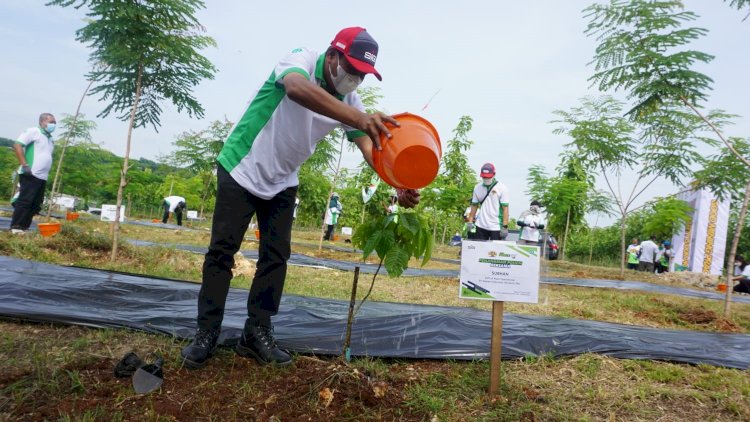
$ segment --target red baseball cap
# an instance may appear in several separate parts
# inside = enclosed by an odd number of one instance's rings
[[[480,177],[485,178],[487,178],[495,176],[495,168],[493,164],[489,163],[485,163],[481,168],[480,173]]]
[[[381,76],[374,66],[376,61],[378,50],[378,44],[367,32],[365,28],[359,27],[349,27],[341,30],[335,37],[331,43],[331,46],[344,54],[348,62],[356,69],[360,72],[368,74],[374,74],[378,80],[382,80]]]

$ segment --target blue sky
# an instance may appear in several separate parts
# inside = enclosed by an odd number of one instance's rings
[[[131,156],[153,159],[170,151],[176,135],[186,130],[200,130],[216,119],[239,117],[253,89],[267,77],[277,60],[296,46],[323,52],[339,28],[358,25],[366,27],[381,45],[377,65],[384,81],[368,77],[364,84],[382,88],[381,108],[388,113],[411,112],[431,120],[445,143],[463,114],[475,118],[469,162],[476,170],[487,160],[496,164],[499,179],[510,187],[512,216],[517,216],[531,200],[524,194],[527,168],[540,163],[553,172],[566,139],[552,133],[553,110],[576,106],[580,97],[597,94],[587,81],[593,70],[588,65],[596,43],[582,34],[586,24],[580,11],[592,2],[580,0],[523,2],[473,1],[328,2],[321,4],[294,0],[276,4],[235,0],[208,0],[198,18],[219,46],[203,52],[220,69],[214,79],[199,84],[194,93],[206,109],[204,120],[192,119],[166,104],[159,133],[150,128],[134,131]],[[14,138],[26,127],[33,126],[40,111],[72,114],[87,83],[83,76],[89,69],[87,48],[75,41],[74,31],[84,25],[82,11],[45,7],[42,0],[3,0],[0,4],[0,55],[3,59],[0,104],[0,136]],[[684,5],[701,16],[693,25],[710,29],[710,33],[692,47],[716,55],[714,62],[700,69],[716,81],[707,106],[741,115],[726,135],[749,137],[750,84],[746,76],[750,61],[746,43],[750,36],[750,21],[742,22],[744,15],[719,0],[688,0]],[[124,156],[127,125],[111,116],[97,121],[95,141],[116,154]],[[665,182],[650,187],[642,199],[674,192],[677,188]],[[91,119],[105,106],[89,96],[81,109]],[[343,164],[354,168],[360,161],[356,152],[346,154]],[[624,175],[623,186],[628,186],[629,175]],[[434,96],[426,111],[422,108]]]

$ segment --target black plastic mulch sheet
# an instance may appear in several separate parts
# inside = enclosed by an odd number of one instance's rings
[[[724,300],[725,296],[721,293],[678,287],[667,286],[637,281],[627,281],[592,279],[574,279],[551,277],[541,277],[541,283],[594,288],[608,288],[626,290],[636,290],[689,297],[716,300]],[[374,274],[377,268],[377,264],[367,264],[321,258],[315,258],[300,254],[293,253],[288,261],[290,265],[321,267],[353,272],[356,265],[360,267],[360,273]],[[459,278],[459,270],[438,270],[415,268],[409,268],[401,275],[406,276],[426,276]],[[137,246],[159,246],[189,251],[197,253],[206,253],[207,248],[197,246],[155,243],[146,241],[130,240],[129,242]],[[732,302],[750,303],[750,296],[733,295]],[[254,250],[242,250],[243,257],[258,259],[258,252]],[[385,267],[381,267],[380,273],[386,273]]]
[[[104,327],[123,327],[189,338],[194,332],[198,284],[95,270],[51,265],[0,256],[0,316],[13,319]],[[750,368],[750,336],[746,335],[667,330],[589,321],[505,314],[503,325],[503,359],[550,353],[559,356],[592,352],[619,358],[650,359],[745,369]],[[355,321],[352,337],[352,354],[358,356],[447,359],[484,359],[489,357],[491,314],[473,309],[375,302],[366,302]],[[284,295],[279,315],[274,318],[275,332],[281,346],[297,352],[331,355],[340,355],[346,320],[348,302],[289,295]],[[230,289],[221,340],[224,345],[236,344],[244,323],[247,290]]]
[[[10,229],[11,222],[12,218],[0,216],[0,231],[9,231]],[[37,230],[37,225],[36,221],[32,220],[32,222],[29,228],[29,230],[33,231]],[[6,211],[5,207],[2,210]],[[12,209],[10,209],[10,212],[12,212]]]

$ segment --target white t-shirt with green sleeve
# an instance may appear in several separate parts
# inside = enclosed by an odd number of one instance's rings
[[[504,184],[497,182],[490,191],[481,181],[475,187],[473,191],[472,201],[472,205],[478,205],[484,199],[475,217],[477,227],[490,231],[500,231],[502,226],[502,213],[503,207],[508,207],[509,203],[509,194],[508,189]]]
[[[31,174],[35,177],[46,181],[52,164],[52,156],[54,148],[54,142],[50,134],[38,127],[33,127],[26,130],[17,138],[16,143],[22,145],[26,161],[31,169]],[[19,166],[18,173],[21,174],[21,166]]]
[[[319,140],[340,125],[346,131],[348,139],[352,140],[365,135],[362,131],[346,126],[335,120],[314,112],[291,100],[286,94],[282,79],[291,72],[303,75],[318,86],[325,86],[324,71],[325,55],[303,49],[296,49],[279,62],[268,79],[253,96],[245,111],[230,132],[218,157],[218,161],[230,174],[236,182],[251,193],[263,199],[270,199],[283,190],[298,185],[298,169],[312,155]],[[362,111],[364,107],[358,94],[354,92],[342,97],[338,97],[341,101]]]

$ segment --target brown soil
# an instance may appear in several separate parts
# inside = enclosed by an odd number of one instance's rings
[[[411,382],[417,381],[422,373],[429,373],[442,364],[433,362],[416,362],[408,366],[396,365],[388,372],[387,379],[378,378],[339,361],[299,356],[290,368],[276,369],[260,367],[253,361],[225,353],[220,359],[213,359],[206,368],[196,371],[169,366],[176,360],[173,355],[165,367],[165,379],[161,389],[146,395],[135,395],[129,378],[123,379],[114,377],[113,372],[117,359],[100,358],[94,361],[88,360],[66,365],[61,371],[77,371],[84,394],[51,394],[40,389],[35,390],[24,400],[25,406],[14,409],[13,414],[21,420],[36,421],[55,419],[65,414],[80,415],[103,408],[110,415],[119,411],[126,420],[143,420],[155,415],[167,420],[196,420],[207,418],[214,420],[281,420],[285,421],[358,419],[358,414],[380,420],[416,421],[430,418],[423,414],[415,414],[403,409],[403,389]],[[7,387],[30,374],[9,372],[3,374],[0,388]],[[75,387],[68,376],[61,376],[58,389],[75,392]]]
[[[707,324],[712,322],[716,320],[718,315],[713,311],[700,308],[684,311],[679,314],[681,319],[687,322],[695,324]]]

